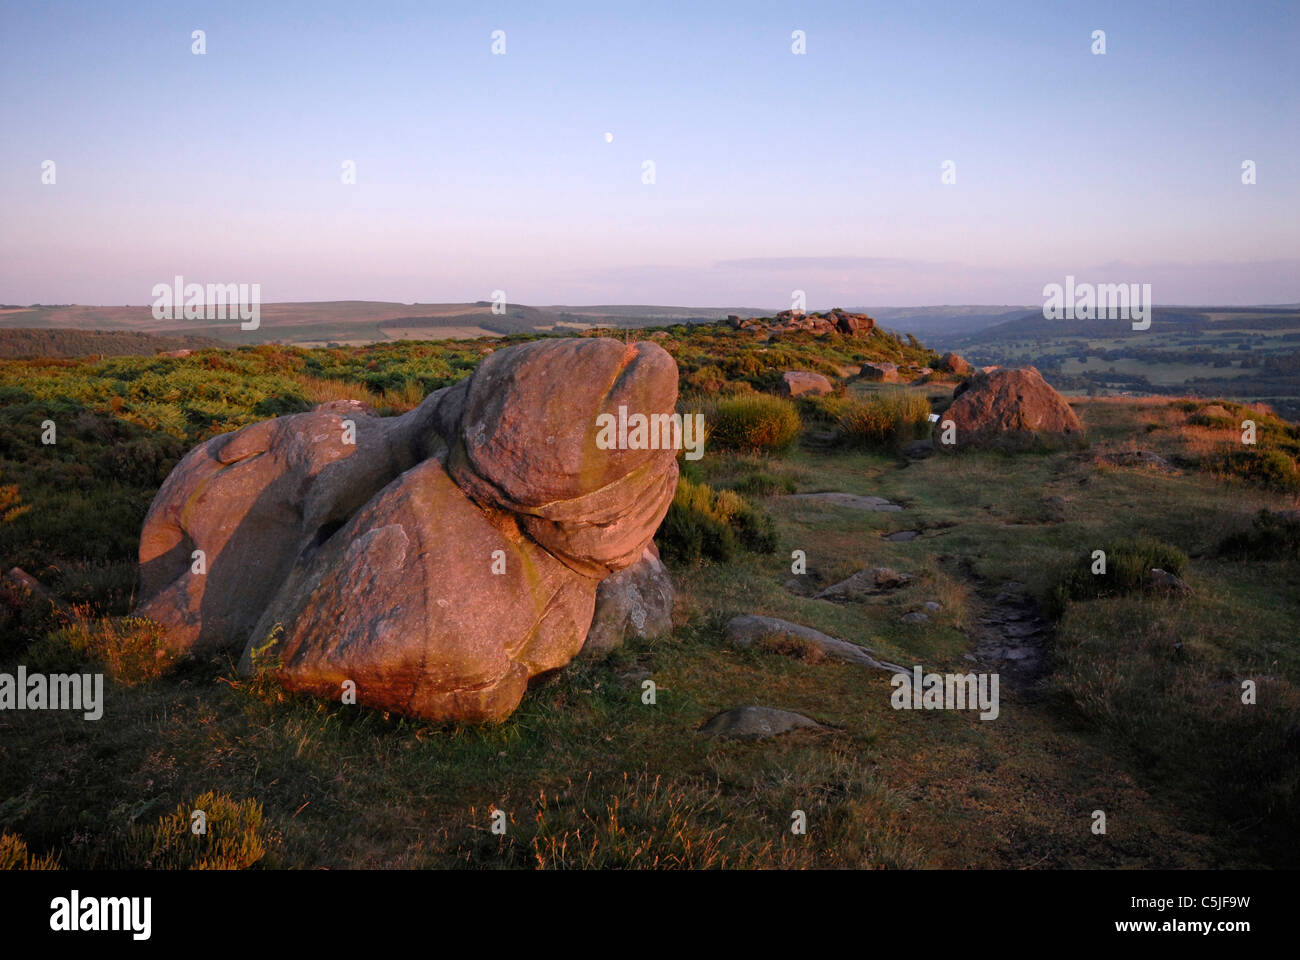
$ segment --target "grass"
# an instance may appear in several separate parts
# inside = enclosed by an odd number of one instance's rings
[[[794,404],[782,398],[763,394],[753,394],[725,398],[709,404],[704,411],[705,421],[708,426],[708,441],[724,449],[752,453],[778,453],[789,449],[799,434],[802,424]]]
[[[305,351],[279,347],[202,352],[186,359],[0,364],[0,477],[26,511],[0,522],[0,558],[40,577],[73,612],[38,609],[29,598],[0,591],[0,666],[107,672],[102,720],[56,711],[0,711],[0,864],[91,869],[134,867],[371,868],[1100,867],[1149,868],[1296,866],[1296,750],[1300,575],[1291,528],[1259,514],[1295,506],[1294,496],[1256,481],[1201,468],[1215,450],[1240,448],[1236,431],[1187,423],[1206,402],[1081,400],[1094,450],[1017,457],[981,452],[902,465],[884,446],[786,447],[779,455],[726,450],[716,444],[686,472],[659,540],[679,593],[675,630],[539,680],[505,724],[482,728],[443,727],[286,693],[264,677],[239,678],[227,654],[171,664],[154,657],[158,637],[129,617],[138,526],[167,465],[214,430],[240,427],[275,390],[309,404],[337,390],[395,409],[421,391],[464,376],[484,346],[414,344]],[[1181,601],[1123,589],[1063,598],[1049,671],[1039,687],[1005,684],[997,722],[950,712],[894,712],[887,675],[782,647],[732,648],[724,624],[740,612],[780,616],[869,647],[889,661],[962,672],[988,597],[1011,580],[1046,601],[1073,565],[1108,547],[1108,561],[1180,571],[1197,591]],[[761,343],[728,332],[680,330],[664,341],[688,377],[711,366],[739,400],[786,370],[912,349],[880,338]],[[755,743],[706,740],[695,732],[715,712],[754,703],[802,712],[828,728]],[[810,595],[866,566],[888,566],[914,577],[906,589],[862,603],[830,603]],[[905,510],[874,514],[784,495],[823,489],[887,497]],[[1094,455],[1139,446],[1180,465],[1172,472],[1095,465]],[[1259,448],[1287,452],[1290,427],[1262,416]],[[901,624],[903,613],[932,598],[943,605],[930,624]],[[61,426],[54,449],[33,440],[51,414]],[[188,830],[196,807],[209,813],[206,845]],[[1108,836],[1090,834],[1092,809],[1109,812]],[[656,704],[641,702],[641,675],[656,681]],[[1140,530],[1158,546],[1115,549]],[[886,542],[884,533],[920,529],[912,542]],[[790,832],[794,811],[807,814],[807,835]],[[494,808],[506,813],[506,834],[492,833]],[[807,574],[792,572],[793,551],[807,554]],[[1256,703],[1241,702],[1245,680],[1255,682]],[[734,538],[725,559],[705,546]]]

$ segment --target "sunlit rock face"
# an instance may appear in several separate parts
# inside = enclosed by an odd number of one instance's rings
[[[403,417],[381,418],[359,405],[340,404],[251,426],[192,450],[163,485],[146,519],[141,545],[142,614],[165,624],[177,652],[244,646],[241,671],[269,670],[288,688],[336,699],[354,690],[356,703],[437,720],[474,722],[504,719],[516,708],[532,676],[564,666],[584,645],[600,580],[640,559],[671,502],[677,479],[676,450],[629,443],[612,449],[596,442],[600,414],[672,414],[676,403],[677,371],[673,359],[655,344],[586,338],[539,341],[493,352],[468,380],[432,395]]]
[[[979,372],[958,385],[954,392],[954,400],[935,426],[936,449],[944,450],[1005,445],[1027,445],[1043,440],[1077,442],[1082,438],[1084,427],[1064,397],[1049,385],[1034,367]],[[953,443],[944,442],[945,431],[950,433]]]

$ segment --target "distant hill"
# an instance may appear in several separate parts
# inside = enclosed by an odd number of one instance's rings
[[[77,358],[98,355],[114,356],[131,355],[152,355],[161,351],[229,346],[214,338],[189,336],[169,337],[131,331],[105,331],[69,329],[0,328],[0,358],[52,357],[57,358]]]

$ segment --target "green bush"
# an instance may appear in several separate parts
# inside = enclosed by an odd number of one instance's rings
[[[1235,477],[1255,485],[1285,493],[1300,493],[1300,468],[1294,458],[1280,450],[1244,450],[1224,452],[1207,459],[1203,465],[1209,471]]]
[[[727,562],[741,548],[759,553],[772,553],[776,547],[776,535],[772,519],[734,491],[715,489],[681,476],[673,500],[656,536],[656,542],[662,554],[669,559],[685,562],[701,558]]]
[[[1053,604],[1058,616],[1068,602],[1129,594],[1142,589],[1152,568],[1158,568],[1179,577],[1186,567],[1188,556],[1178,548],[1148,537],[1135,539],[1121,540],[1100,548],[1105,552],[1105,573],[1093,573],[1094,561],[1090,552],[1065,574],[1053,593]]]
[[[798,435],[802,425],[794,405],[788,400],[764,394],[754,394],[731,397],[717,401],[705,412],[709,440],[723,448],[748,452],[775,452],[788,449]]]

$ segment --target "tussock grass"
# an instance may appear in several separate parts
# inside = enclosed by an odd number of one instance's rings
[[[708,441],[726,450],[773,453],[788,449],[800,433],[802,424],[794,404],[783,398],[761,394],[725,398],[706,405],[704,412],[708,433]]]
[[[837,422],[842,442],[848,446],[871,449],[895,450],[905,443],[928,433],[931,407],[924,391],[910,390],[883,390],[872,394],[849,399],[838,413]]]

